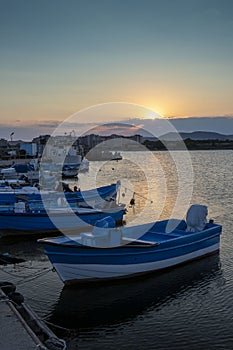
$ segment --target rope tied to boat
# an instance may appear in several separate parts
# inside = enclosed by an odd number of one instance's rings
[[[134,191],[126,187],[125,186],[125,193],[123,193],[122,192],[122,197],[125,197],[125,194],[127,191],[127,190],[133,193],[133,196],[130,202],[131,205],[134,205],[135,203],[135,195],[142,198],[146,200],[149,200],[152,205],[153,201],[153,200],[147,198],[149,197],[146,197],[137,192]],[[131,204],[131,202],[134,198],[134,204]]]
[[[20,278],[22,279],[15,283],[18,285],[21,285],[25,283],[27,283],[42,276],[43,276],[49,272],[53,270],[52,269],[51,267],[47,268],[44,268],[37,273],[33,272],[35,273],[28,275],[21,275],[7,271],[3,268],[0,268],[0,270],[6,274],[7,274],[13,277]]]

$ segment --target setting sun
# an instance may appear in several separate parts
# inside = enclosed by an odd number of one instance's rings
[[[145,111],[144,117],[143,115],[143,119],[148,119],[152,120],[164,118],[164,116],[159,112],[148,107],[148,109],[149,110]]]
[[[149,119],[153,120],[158,118],[162,118],[162,117],[159,113],[155,112],[152,112],[148,114],[143,118],[145,119]]]
[[[151,120],[165,118],[164,114],[164,109],[162,108],[155,107],[157,106],[152,107],[152,103],[151,103],[148,101],[143,101],[141,105],[145,107],[145,110],[143,114],[143,119],[149,119]]]

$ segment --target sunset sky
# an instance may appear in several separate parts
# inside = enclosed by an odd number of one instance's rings
[[[29,129],[33,126],[34,132],[40,134],[52,129],[55,125],[81,109],[97,104],[109,102],[127,102],[146,106],[157,111],[166,117],[190,117],[233,116],[233,1],[229,0],[61,0],[0,0],[0,43],[1,47],[0,82],[0,124],[1,128],[0,137],[7,137],[10,129],[19,130],[18,137],[28,136]],[[96,122],[101,122],[101,117],[96,114]],[[109,122],[115,120],[109,113]]]

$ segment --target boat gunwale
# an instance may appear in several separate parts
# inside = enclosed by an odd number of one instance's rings
[[[55,244],[48,242],[48,243],[44,241],[43,237],[42,239],[39,239],[38,242],[43,244],[56,246],[57,245],[63,247],[73,248],[90,249],[96,249],[100,250],[101,249],[106,251],[110,249],[114,249],[115,250],[121,248],[152,248],[157,246],[161,243],[156,242],[152,243],[147,242],[135,245],[131,244],[131,243],[119,246],[105,247],[101,247],[82,245],[84,244],[79,243],[76,245],[71,245],[61,244],[55,243]],[[59,254],[62,255],[63,253],[54,252],[52,253],[57,255]],[[75,255],[78,253],[72,253],[68,255]],[[84,254],[83,256],[88,256],[88,254]],[[104,255],[107,256],[107,255],[108,254]],[[89,255],[92,256],[94,255]]]
[[[81,216],[92,215],[106,213],[112,214],[113,213],[119,213],[123,211],[125,212],[125,208],[122,208],[118,210],[114,211],[110,211],[98,209],[88,208],[90,211],[85,212],[73,211],[74,210],[67,212],[58,211],[54,212],[50,211],[49,209],[44,211],[42,210],[39,212],[29,212],[17,213],[13,211],[0,211],[0,217],[3,216],[8,217],[6,216],[23,217],[28,217],[26,216],[33,217],[48,217],[53,216],[51,217],[73,216],[71,215]],[[113,209],[115,208],[110,208]]]
[[[57,242],[47,241],[48,238],[42,238],[37,241],[43,245],[57,246],[64,247],[68,249],[76,248],[81,249],[87,249],[103,251],[113,250],[116,251],[122,248],[148,248],[146,252],[144,251],[138,252],[136,253],[141,255],[144,254],[154,253],[154,248],[159,247],[168,241],[160,242],[161,243],[155,242],[155,245],[146,245],[141,246],[137,245],[132,245],[128,244],[114,247],[99,247],[82,245],[81,243],[70,245],[72,244],[59,243]],[[158,250],[159,252],[170,251],[175,249],[192,245],[220,235],[221,233],[221,225],[218,225],[220,229],[220,233],[219,231],[212,234],[207,237],[202,238],[197,240],[182,244],[168,247],[162,248]],[[45,249],[46,254],[53,255],[63,255],[66,253],[54,251],[50,252]],[[173,241],[180,241],[188,236],[180,236],[182,237],[177,237],[170,239]],[[199,234],[213,229],[213,228],[206,229],[208,230],[192,233],[192,237]],[[78,256],[88,256],[93,257],[93,254],[87,254],[89,253],[81,254],[79,252]],[[123,255],[131,255],[136,254],[132,252],[128,252]],[[108,254],[104,254],[105,257],[113,255],[110,253]],[[69,253],[70,256],[78,254],[74,252],[75,253]],[[147,251],[151,248],[151,251]],[[118,254],[119,256],[122,254]]]

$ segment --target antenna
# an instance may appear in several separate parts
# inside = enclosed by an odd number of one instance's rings
[[[13,131],[10,135],[11,142],[12,140],[13,142],[13,137],[14,133]]]

